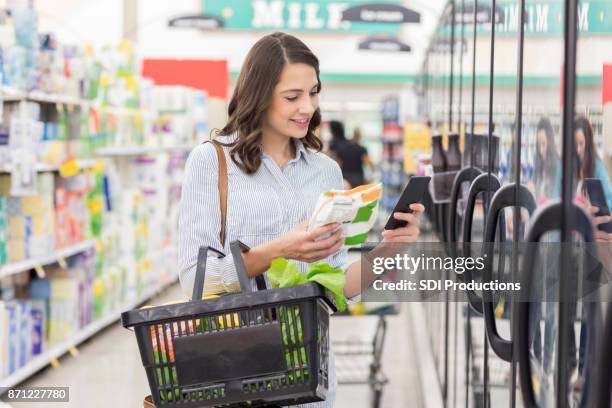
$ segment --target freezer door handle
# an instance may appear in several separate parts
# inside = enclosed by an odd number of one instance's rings
[[[462,256],[467,257],[471,256],[472,225],[475,207],[477,198],[480,193],[485,193],[489,191],[492,193],[496,191],[500,188],[500,181],[495,175],[484,173],[475,178],[469,189],[463,223],[463,247]],[[468,290],[466,292],[470,306],[477,312],[483,314],[482,299],[475,291]],[[473,277],[471,272],[468,268],[461,276],[467,282],[473,281]]]
[[[503,214],[505,208],[518,206],[526,209],[531,216],[537,207],[533,194],[523,185],[512,183],[500,188],[493,196],[486,219],[483,247],[483,255],[486,254],[482,276],[484,282],[492,281],[492,274],[494,254],[494,241],[498,225],[502,235],[501,242],[505,241],[505,224]],[[508,362],[512,362],[512,340],[506,340],[499,335],[495,314],[495,309],[497,302],[492,291],[483,291],[483,305],[486,331],[493,351],[502,359]],[[504,246],[500,244],[500,269],[504,263],[503,259],[505,252]],[[516,201],[518,190],[518,204]]]
[[[531,302],[521,300],[518,304],[518,319],[517,348],[519,367],[519,376],[525,407],[537,407],[535,392],[532,383],[532,373],[529,350],[530,344],[529,337]],[[536,209],[527,227],[525,241],[535,243],[539,242],[544,234],[550,231],[562,229],[563,208],[560,200],[556,200]],[[520,295],[525,299],[530,299],[532,286],[532,275],[534,270],[537,253],[537,245],[528,245],[525,252],[521,269],[521,291],[528,291]],[[585,242],[593,242],[594,238],[593,229],[589,217],[582,208],[572,203],[572,214],[575,221],[574,230],[582,235]]]
[[[454,179],[451,194],[451,199],[448,218],[448,233],[449,243],[448,247],[451,257],[458,257],[457,230],[457,208],[462,185],[466,182],[471,182],[483,172],[480,169],[472,167],[467,167],[459,171]]]

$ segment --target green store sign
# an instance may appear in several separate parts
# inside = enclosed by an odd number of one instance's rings
[[[202,0],[204,14],[217,16],[224,21],[224,29],[229,30],[260,31],[282,31],[360,33],[399,34],[400,25],[391,23],[370,23],[342,21],[342,12],[349,7],[370,2],[360,0]],[[376,0],[377,3],[401,4],[401,0]]]
[[[545,36],[550,35],[559,36],[563,34],[564,16],[564,3],[558,0],[526,0],[525,5],[525,34],[533,36],[541,35]],[[612,34],[612,0],[580,0],[578,7],[578,29],[581,34]],[[498,0],[496,3],[499,11],[496,26],[496,33],[503,34],[517,34],[519,28],[520,6],[518,0]],[[491,33],[491,23],[478,23],[478,33]],[[473,32],[473,23],[465,23],[465,33]],[[490,2],[479,1],[477,6],[490,7]],[[445,35],[450,35],[450,26],[446,25],[442,30]]]

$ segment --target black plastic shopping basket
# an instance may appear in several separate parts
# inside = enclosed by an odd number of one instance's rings
[[[242,292],[201,301],[208,247],[200,247],[192,300],[188,302],[122,312],[122,326],[134,329],[155,405],[190,407],[232,406],[255,407],[272,403],[278,405],[291,405],[325,400],[328,388],[329,313],[338,310],[332,296],[316,283],[298,286],[265,290],[265,282],[262,278],[257,281],[258,291],[253,291],[242,258],[242,251],[248,251],[249,247],[236,240],[230,245]]]

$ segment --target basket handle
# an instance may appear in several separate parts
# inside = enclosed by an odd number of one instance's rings
[[[194,285],[192,295],[192,300],[201,300],[204,286],[206,265],[208,254],[209,249],[218,254],[219,258],[223,258],[225,254],[211,247],[203,246],[199,248],[197,263],[196,268],[196,273],[194,281]]]
[[[230,248],[233,258],[242,293],[249,293],[254,292],[248,275],[246,269],[242,255],[243,252],[247,252],[251,249],[245,244],[238,240],[230,242]],[[258,275],[256,278],[257,290],[266,290],[266,284],[263,275]]]

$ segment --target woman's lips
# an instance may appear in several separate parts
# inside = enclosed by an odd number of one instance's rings
[[[296,126],[301,129],[307,129],[309,125],[310,119],[306,118],[307,119],[291,119],[291,120],[294,124]]]

